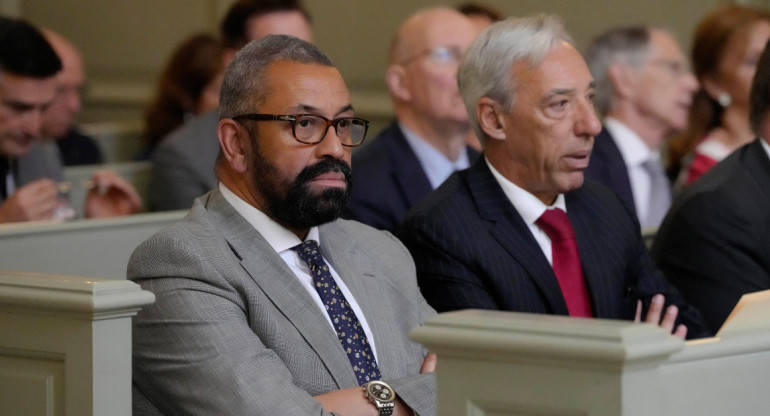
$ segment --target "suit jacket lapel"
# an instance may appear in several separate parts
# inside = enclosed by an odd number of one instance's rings
[[[480,216],[484,219],[493,223],[491,234],[511,255],[512,259],[520,264],[527,272],[529,276],[540,288],[544,294],[547,301],[555,314],[568,314],[568,310],[553,270],[532,234],[495,179],[483,158],[467,171],[468,185],[479,210]]]
[[[291,270],[282,259],[253,227],[229,205],[218,190],[214,190],[206,207],[216,218],[228,243],[239,258],[245,271],[274,304],[297,329],[319,356],[339,386],[357,385],[354,372],[341,370],[350,368],[350,364],[335,333],[331,329],[321,310],[317,308],[313,300]]]
[[[622,294],[613,292],[613,288],[618,288],[618,280],[624,276],[613,276],[608,261],[613,261],[613,255],[607,252],[607,242],[614,240],[607,234],[612,232],[612,227],[608,227],[600,218],[609,218],[613,214],[599,212],[605,204],[599,201],[590,202],[586,200],[587,195],[579,189],[565,194],[568,216],[576,235],[578,250],[592,305],[594,316],[600,318],[604,317],[619,316],[614,310],[616,304],[607,300],[616,299]]]
[[[325,257],[343,280],[355,299],[362,311],[373,335],[378,363],[382,376],[387,379],[390,375],[407,373],[407,369],[403,365],[402,353],[397,343],[393,342],[393,334],[399,330],[397,323],[393,321],[395,315],[393,311],[399,307],[388,301],[393,299],[387,294],[386,282],[371,265],[371,262],[358,251],[355,241],[356,236],[347,233],[334,222],[321,226],[321,248]]]

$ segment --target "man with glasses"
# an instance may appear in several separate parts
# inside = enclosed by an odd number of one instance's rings
[[[692,96],[698,85],[676,40],[665,30],[641,26],[629,26],[610,30],[598,36],[587,49],[586,59],[597,84],[595,101],[597,110],[603,118],[603,130],[596,136],[595,145],[585,175],[613,189],[637,215],[642,228],[654,228],[659,226],[671,203],[671,185],[662,168],[660,149],[665,138],[686,128]]]
[[[134,322],[134,374],[137,408],[154,406],[164,414],[239,415],[327,415],[331,414],[435,415],[435,358],[409,339],[408,332],[435,313],[420,295],[411,258],[405,248],[391,235],[353,221],[337,219],[349,199],[351,149],[363,143],[369,122],[355,117],[347,87],[330,59],[314,46],[291,36],[273,35],[247,45],[237,55],[224,76],[219,110],[218,139],[222,150],[215,166],[220,183],[212,191],[197,199],[186,219],[150,238],[136,249],[129,263],[128,277],[156,295],[156,303],[140,312]]]
[[[477,158],[479,153],[465,145],[470,130],[467,114],[458,90],[456,76],[460,58],[479,31],[470,20],[455,10],[444,8],[421,10],[405,21],[397,31],[391,44],[386,79],[397,120],[379,134],[373,142],[354,155],[354,186],[348,211],[349,217],[380,229],[394,231],[408,209],[443,182],[452,172],[466,168]]]

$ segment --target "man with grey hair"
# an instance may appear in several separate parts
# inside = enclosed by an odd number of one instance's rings
[[[657,323],[679,336],[708,336],[697,310],[687,305],[656,269],[641,240],[639,226],[632,213],[613,192],[594,182],[584,181],[583,172],[589,162],[593,139],[601,127],[593,109],[594,81],[580,53],[574,47],[560,20],[551,15],[501,21],[491,26],[471,45],[459,69],[459,86],[475,129],[484,144],[484,158],[467,170],[456,173],[411,211],[398,233],[416,261],[419,286],[429,303],[439,311],[474,308],[641,321]]]
[[[629,26],[609,30],[596,37],[587,49],[586,58],[589,68],[597,83],[595,101],[597,110],[603,118],[604,128],[596,137],[590,163],[585,171],[585,176],[601,183],[615,191],[637,215],[642,228],[658,228],[671,203],[671,186],[661,163],[660,148],[665,138],[685,128],[692,96],[698,85],[675,38],[665,30],[643,26]]]
[[[243,47],[227,70],[222,85],[217,133],[221,151],[216,166],[219,183],[212,191],[197,199],[187,218],[155,235],[138,247],[129,261],[128,277],[156,295],[156,303],[142,310],[134,320],[133,369],[137,407],[153,405],[164,414],[237,415],[327,415],[331,414],[436,415],[435,357],[409,339],[408,332],[435,314],[417,289],[414,266],[406,249],[393,236],[356,222],[337,219],[349,198],[351,149],[363,142],[369,122],[355,117],[347,87],[332,61],[312,44],[286,35],[272,35]]]

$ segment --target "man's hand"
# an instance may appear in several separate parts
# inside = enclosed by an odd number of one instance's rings
[[[433,353],[429,353],[424,359],[420,370],[421,375],[425,373],[435,372],[437,365],[437,356]]]
[[[140,210],[142,206],[142,201],[135,188],[128,182],[113,171],[104,169],[95,172],[92,178],[95,186],[89,192],[86,198],[85,207],[85,215],[89,218],[104,218],[132,214]]]
[[[38,220],[46,220],[51,219],[58,202],[58,193],[55,182],[49,179],[40,179],[27,184],[20,188],[0,205],[0,223],[29,221]]]
[[[678,325],[674,331],[674,327],[678,313],[678,309],[675,305],[671,305],[666,309],[665,314],[661,317],[665,303],[665,297],[660,294],[656,294],[651,301],[650,307],[646,316],[643,322],[656,324],[672,333],[676,336],[685,339],[687,332],[687,327],[682,324]],[[635,321],[636,322],[642,322],[641,318],[642,308],[642,302],[638,300]]]

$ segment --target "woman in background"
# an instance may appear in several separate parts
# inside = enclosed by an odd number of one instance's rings
[[[672,140],[669,149],[669,173],[676,181],[677,190],[691,183],[734,150],[753,139],[749,121],[749,92],[759,58],[770,36],[770,15],[766,11],[736,4],[729,4],[716,9],[703,18],[697,27],[693,38],[692,59],[694,72],[700,83],[700,88],[694,95],[687,128],[682,135]]]
[[[218,103],[220,86],[224,72],[223,47],[218,39],[208,34],[196,34],[186,39],[174,52],[162,73],[155,96],[145,114],[145,150],[143,158],[147,158],[156,145],[170,132],[183,124],[187,120],[217,107]]]

